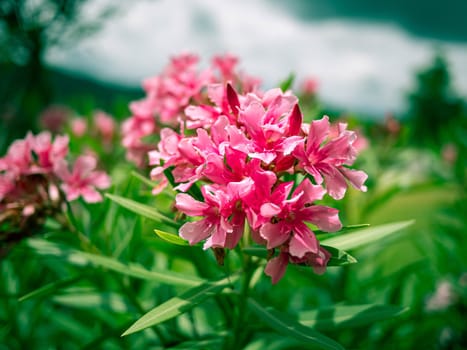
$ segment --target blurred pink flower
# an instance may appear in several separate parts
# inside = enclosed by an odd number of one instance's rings
[[[97,164],[96,158],[89,156],[80,156],[74,164],[72,172],[69,171],[67,163],[63,160],[56,165],[55,172],[57,175],[63,182],[61,186],[62,189],[66,195],[68,201],[73,201],[81,196],[86,202],[91,203],[102,201],[102,195],[95,189],[105,189],[109,187],[111,183],[110,177],[104,171],[95,171]]]
[[[74,136],[75,135],[77,137],[83,137],[87,130],[87,123],[86,119],[77,117],[71,120],[71,130]]]
[[[68,149],[69,139],[67,135],[61,136],[57,135],[52,143],[52,135],[47,130],[35,136],[28,134],[28,138],[30,139],[31,147],[37,157],[38,166],[32,166],[31,170],[35,169],[35,172],[49,172],[53,170],[55,164],[64,159],[68,153]]]
[[[303,82],[301,86],[301,92],[306,95],[313,95],[317,92],[319,84],[318,80],[316,78],[312,77],[307,77]]]
[[[112,116],[102,111],[96,111],[94,114],[94,123],[98,132],[103,138],[104,142],[110,142],[115,134],[116,127],[116,123]]]
[[[68,107],[59,105],[51,105],[42,111],[39,117],[40,122],[43,127],[48,130],[54,133],[57,133],[62,131],[71,113],[70,109]]]

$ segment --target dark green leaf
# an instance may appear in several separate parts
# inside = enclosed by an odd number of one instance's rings
[[[253,299],[249,298],[248,303],[251,310],[263,321],[272,328],[283,335],[293,337],[300,341],[310,343],[325,349],[337,349],[341,350],[345,349],[340,344],[316,331],[299,323],[288,316],[271,309],[266,309]]]
[[[320,245],[325,249],[330,253],[331,253],[331,257],[327,265],[328,266],[341,266],[350,264],[357,263],[357,259],[345,251],[337,249],[337,248],[329,246],[324,245]]]
[[[368,305],[335,306],[309,311],[304,311],[299,314],[299,321],[304,325],[322,330],[332,330],[338,328],[349,328],[370,325],[375,322],[391,318],[396,317],[406,312],[409,308],[391,305],[373,305]]]
[[[53,282],[43,286],[19,298],[18,301],[21,302],[30,299],[45,296],[51,294],[60,289],[68,286],[76,282],[81,278],[79,277],[74,277],[72,278],[68,278]]]

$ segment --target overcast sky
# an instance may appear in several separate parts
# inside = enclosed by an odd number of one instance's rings
[[[272,5],[265,0],[249,1],[245,0],[227,1],[203,0],[149,0],[126,2],[116,15],[105,21],[100,31],[71,48],[51,50],[45,59],[51,65],[76,71],[99,80],[134,86],[139,86],[143,78],[157,74],[168,61],[169,57],[182,52],[190,51],[198,54],[206,64],[211,55],[228,52],[239,56],[244,71],[262,78],[264,88],[271,88],[292,72],[296,73],[298,82],[308,76],[316,77],[319,82],[319,93],[325,102],[350,111],[372,113],[381,115],[389,111],[396,112],[403,109],[404,95],[411,87],[415,70],[431,61],[435,47],[441,47],[446,54],[457,90],[463,95],[467,96],[467,43],[445,43],[413,36],[394,24],[336,19],[321,21],[307,21],[299,20],[281,7]],[[107,0],[95,0],[90,3],[89,12]]]

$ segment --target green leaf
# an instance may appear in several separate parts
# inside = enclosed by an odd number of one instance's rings
[[[20,302],[34,298],[41,297],[51,294],[60,289],[68,286],[78,281],[82,277],[71,277],[73,278],[68,278],[53,282],[43,286],[19,298],[18,301]]]
[[[322,239],[322,242],[329,246],[344,250],[349,250],[378,241],[391,235],[413,224],[413,220],[406,221],[380,225],[368,228],[358,230],[354,232],[346,234],[331,237],[326,239]]]
[[[341,266],[350,264],[357,263],[357,259],[345,251],[338,249],[334,247],[324,245],[320,245],[325,249],[330,253],[331,253],[331,257],[329,261],[328,262],[327,266]]]
[[[155,233],[163,240],[176,245],[187,246],[191,244],[179,236],[178,235],[155,229]]]
[[[320,245],[324,248],[332,255],[329,261],[327,266],[339,266],[351,264],[358,261],[351,255],[345,251],[337,249],[337,248],[324,245]],[[241,250],[248,255],[266,259],[270,255],[269,251],[265,247],[259,246],[254,246],[250,247],[246,247]],[[276,250],[274,255],[276,256],[279,254],[279,250]]]
[[[366,305],[336,306],[303,312],[299,313],[299,321],[304,325],[321,330],[334,330],[338,328],[346,328],[358,327],[372,324],[375,322],[391,318],[396,317],[408,311],[409,308],[392,305],[380,305],[368,304]]]
[[[155,221],[163,221],[172,225],[178,226],[176,222],[172,219],[158,212],[155,208],[132,200],[122,197],[106,193],[106,196],[113,201],[131,211],[135,213]]]
[[[319,230],[313,230],[316,236],[319,241],[342,234],[357,230],[362,228],[366,228],[370,226],[370,224],[356,224],[354,225],[350,225],[342,227],[342,229],[337,232],[331,233],[326,232]]]
[[[197,287],[190,289],[178,296],[174,297],[153,309],[144,315],[139,319],[128,329],[121,335],[124,336],[135,333],[147,328],[158,324],[178,316],[188,311],[208,298],[221,292],[224,288],[232,283],[233,278],[225,278],[215,282],[209,282]]]
[[[150,271],[139,265],[135,264],[125,264],[112,257],[103,256],[69,249],[63,246],[41,239],[29,239],[28,243],[38,254],[51,255],[66,257],[67,261],[75,265],[82,266],[91,263],[97,266],[103,267],[121,274],[136,278],[154,281],[171,285],[190,287],[197,286],[205,282],[203,279],[166,270]]]
[[[189,287],[197,286],[204,282],[202,279],[165,270],[166,271],[150,271],[136,264],[132,264],[126,265],[113,258],[82,252],[73,252],[72,254],[85,259],[91,263],[114,271],[126,275],[133,277],[147,280],[151,280],[171,285],[184,286],[191,286]]]
[[[279,84],[280,87],[283,92],[284,92],[290,89],[292,86],[295,79],[295,75],[294,73],[290,73],[288,77],[283,81]]]
[[[300,341],[310,343],[325,349],[337,349],[341,350],[345,349],[340,344],[316,331],[310,328],[305,326],[283,314],[275,310],[265,308],[251,298],[249,298],[248,303],[252,311],[269,326],[278,332],[286,336],[293,337]]]

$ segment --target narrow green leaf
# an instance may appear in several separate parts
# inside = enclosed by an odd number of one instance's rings
[[[114,271],[126,275],[133,277],[147,280],[151,280],[171,285],[183,286],[187,286],[191,287],[199,285],[205,281],[199,278],[181,274],[170,271],[150,271],[136,264],[132,264],[126,265],[113,258],[82,252],[73,252],[72,254],[85,259],[91,263]]]
[[[114,312],[125,313],[129,311],[126,299],[124,296],[117,293],[109,292],[105,292],[89,291],[85,289],[81,292],[79,289],[74,291],[72,290],[68,293],[57,295],[52,298],[52,301],[59,304],[79,309],[107,310],[111,310]]]
[[[375,322],[396,317],[408,311],[409,308],[392,305],[380,305],[368,304],[366,305],[336,306],[314,310],[300,312],[299,317],[299,321],[304,325],[321,330],[334,330],[338,328],[350,328],[363,326],[372,324]]]
[[[406,221],[380,225],[358,230],[351,233],[331,237],[326,239],[322,239],[322,242],[329,246],[344,250],[349,250],[378,241],[399,231],[413,224],[413,220]]]
[[[124,336],[134,333],[176,317],[188,311],[208,298],[219,293],[232,282],[232,278],[225,278],[215,282],[209,282],[197,287],[190,289],[178,296],[174,297],[153,309],[144,315],[139,319],[128,329],[121,335]]]
[[[280,87],[283,92],[284,92],[290,89],[292,86],[295,79],[295,75],[294,73],[290,73],[288,77],[279,84]]]
[[[68,278],[53,282],[43,286],[19,298],[18,301],[20,302],[34,298],[46,296],[51,294],[60,289],[68,286],[78,281],[82,277],[71,277],[73,278]]]
[[[370,226],[370,224],[357,224],[353,225],[350,225],[342,227],[342,229],[337,232],[330,233],[319,230],[313,230],[316,236],[319,241],[332,237],[353,231],[363,228],[366,228]]]
[[[155,233],[163,240],[176,245],[185,246],[189,246],[190,244],[178,235],[155,229]]]
[[[159,221],[161,220],[172,225],[178,226],[176,222],[172,219],[158,212],[156,208],[134,201],[130,199],[110,194],[107,193],[106,196],[113,201],[131,211],[139,215],[143,216],[152,220]]]
[[[69,263],[80,266],[90,263],[128,276],[141,279],[154,281],[171,285],[190,287],[197,286],[207,281],[197,277],[182,274],[166,270],[150,271],[139,265],[135,264],[125,264],[112,257],[103,256],[69,249],[61,245],[57,244],[41,239],[30,239],[27,244],[34,248],[37,253],[45,255],[51,255],[65,257]]]
[[[248,303],[252,311],[262,320],[273,329],[282,334],[296,338],[298,340],[316,345],[324,349],[336,349],[343,350],[344,348],[340,344],[316,331],[301,324],[297,321],[290,319],[290,317],[275,310],[265,308],[251,298],[249,298]]]

